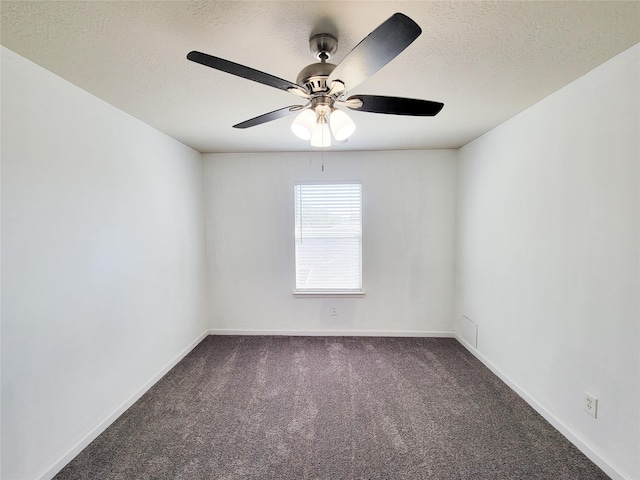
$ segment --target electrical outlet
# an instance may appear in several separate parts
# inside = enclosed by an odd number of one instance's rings
[[[590,394],[584,391],[584,402],[583,406],[584,410],[595,418],[597,418],[597,413],[598,399]]]
[[[333,316],[337,316],[338,314],[338,312],[337,307],[333,306],[331,308],[331,315]]]

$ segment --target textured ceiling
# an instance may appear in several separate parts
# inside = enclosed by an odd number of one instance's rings
[[[186,61],[188,51],[197,50],[237,62],[291,81],[305,65],[315,62],[307,44],[311,34],[325,32],[338,36],[340,46],[332,61],[338,63],[359,41],[395,12],[405,13],[420,25],[424,33],[393,61],[350,93],[403,96],[444,102],[445,107],[437,117],[404,117],[349,111],[358,128],[348,143],[330,147],[335,150],[458,148],[629,47],[640,41],[640,2],[602,1],[483,2],[431,1],[392,2],[331,1],[5,1],[1,2],[1,44],[201,152],[266,151],[305,151],[310,147],[290,132],[291,117],[244,130],[232,129],[233,124],[300,101],[294,95]]]

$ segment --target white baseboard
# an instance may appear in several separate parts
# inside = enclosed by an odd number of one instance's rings
[[[160,370],[145,384],[127,400],[117,408],[79,441],[64,455],[50,467],[43,474],[39,476],[39,480],[50,480],[76,456],[105,430],[121,415],[138,400],[173,367],[178,363],[200,343],[205,337],[209,335],[208,331],[204,331],[188,346],[184,349],[172,360]]]
[[[525,390],[507,376],[460,336],[455,333],[455,338],[472,354],[513,390],[585,455],[614,480],[634,480],[622,472],[601,453],[594,447],[590,445],[575,434],[560,420],[547,410],[540,404]]]
[[[374,337],[427,337],[456,338],[455,332],[443,331],[404,331],[370,330],[365,331],[357,330],[267,330],[245,329],[209,329],[208,333],[211,335],[240,335],[289,336],[356,336],[365,337],[369,336]]]

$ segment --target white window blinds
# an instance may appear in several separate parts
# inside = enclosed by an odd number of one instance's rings
[[[360,183],[335,183],[331,184],[295,184],[295,240],[296,292],[362,292],[362,189]]]

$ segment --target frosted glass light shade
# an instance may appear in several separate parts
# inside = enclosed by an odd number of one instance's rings
[[[292,124],[291,127],[292,130],[295,135],[304,140],[310,140],[314,131],[316,124],[316,115],[314,111],[310,109],[306,109],[297,115]]]
[[[325,120],[325,122],[319,123],[316,124],[312,135],[310,144],[314,147],[329,147],[331,144],[331,135],[330,130],[328,125]]]
[[[349,116],[344,112],[340,110],[334,110],[330,115],[330,123],[331,131],[336,141],[344,141],[354,133],[356,126]]]

